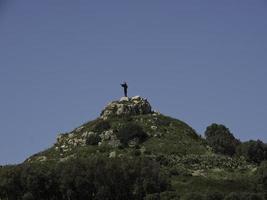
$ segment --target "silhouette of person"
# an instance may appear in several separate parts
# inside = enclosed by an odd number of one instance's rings
[[[120,85],[124,88],[124,96],[127,97],[127,92],[128,86],[126,82],[124,80],[124,83]]]

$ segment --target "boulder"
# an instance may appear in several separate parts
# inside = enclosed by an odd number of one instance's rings
[[[122,97],[120,100],[120,102],[127,101],[131,100],[128,98],[130,97]]]
[[[105,109],[101,112],[100,118],[105,119],[103,120],[110,118],[108,117],[117,116],[124,116],[137,115],[148,114],[153,113],[152,110],[150,103],[146,99],[139,96],[137,96],[130,98],[126,97],[122,97],[119,101],[114,101],[108,104]]]

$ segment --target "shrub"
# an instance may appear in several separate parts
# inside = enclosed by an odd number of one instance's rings
[[[97,132],[102,132],[107,130],[111,128],[110,124],[109,122],[105,120],[100,119],[96,121],[95,122],[92,128],[92,131]]]
[[[129,200],[142,199],[148,194],[160,193],[168,189],[170,184],[167,176],[163,174],[158,163],[149,159],[144,158],[136,159],[119,158],[109,159],[105,157],[92,156],[88,158],[76,158],[70,159],[64,162],[52,163],[53,162],[24,164],[19,167],[10,167],[0,168],[0,199],[23,200],[29,200],[33,199],[44,200],[49,200],[90,199],[95,200],[104,199]]]
[[[198,193],[189,193],[191,194],[186,194],[183,199],[186,200],[204,200],[204,196],[202,194]]]
[[[262,141],[259,140],[255,141],[251,140],[240,144],[237,148],[236,153],[239,156],[243,156],[245,157],[247,161],[252,162],[258,163],[258,164],[267,159],[267,145],[262,142]]]
[[[267,193],[267,161],[263,161],[257,171],[257,181],[258,183],[262,188],[265,193]]]
[[[258,194],[248,193],[243,193],[242,192],[241,197],[240,199],[245,200],[264,200],[262,195]]]
[[[164,191],[166,192],[162,192],[160,195],[160,200],[180,200],[180,195],[175,191]]]
[[[28,192],[24,194],[22,198],[22,200],[34,200],[35,199],[33,195],[31,194],[33,193]]]
[[[208,193],[206,196],[206,200],[223,200],[224,199],[224,195],[222,193],[218,192],[211,192],[213,193]]]
[[[121,127],[117,133],[117,136],[119,140],[120,140],[122,144],[127,145],[129,141],[135,138],[137,138],[140,140],[138,141],[143,141],[147,138],[147,134],[143,131],[142,127],[141,127],[136,124],[129,122],[128,122],[122,128]]]
[[[155,193],[153,194],[149,194],[145,196],[144,200],[161,200],[160,195],[159,193]]]
[[[228,131],[230,130],[223,125],[213,124],[209,126],[208,126],[205,132],[205,136],[208,144],[214,149],[215,153],[218,153],[231,156],[235,154],[237,145],[240,144],[240,141],[236,139],[233,135],[230,131]]]
[[[98,145],[98,144],[101,140],[100,136],[97,134],[91,134],[91,136],[90,134],[86,140],[86,144],[89,145]]]
[[[233,192],[229,194],[223,199],[226,200],[241,200],[241,199],[240,195],[234,192]]]

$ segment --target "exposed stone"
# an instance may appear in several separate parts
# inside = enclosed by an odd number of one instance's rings
[[[68,134],[68,138],[73,138],[75,136],[74,133],[70,133],[72,134]]]
[[[141,154],[144,154],[146,151],[146,149],[143,145],[140,149]]]
[[[139,138],[134,138],[128,142],[128,146],[132,148],[137,146],[139,143]]]
[[[47,157],[45,156],[40,156],[36,159],[41,162],[45,162],[47,159]]]
[[[127,101],[131,100],[128,98],[130,97],[122,97],[120,100],[120,102]]]
[[[114,135],[113,130],[110,129],[110,130],[105,131],[101,134],[100,135],[101,140],[107,141],[105,140],[110,140],[113,135]]]
[[[135,96],[130,99],[132,100],[137,100],[138,101],[142,99],[140,96]]]
[[[89,132],[84,132],[82,135],[83,138],[86,138],[90,136],[90,135],[94,135],[95,133],[91,131]]]
[[[109,145],[114,148],[119,147],[121,144],[120,140],[116,139],[112,139],[108,142],[108,146]]]
[[[116,151],[112,151],[111,153],[110,151],[109,158],[115,158],[116,156]]]
[[[107,106],[102,112],[100,116],[102,119],[106,119],[111,116],[120,116],[139,115],[152,113],[152,109],[151,106],[147,100],[139,96],[136,96],[132,98],[124,97],[119,101],[115,101],[108,104]]]
[[[61,143],[63,139],[64,135],[65,134],[60,133],[59,135],[58,133],[57,139],[56,137],[57,143]]]
[[[79,127],[75,130],[75,132],[79,132],[85,127],[83,126]]]

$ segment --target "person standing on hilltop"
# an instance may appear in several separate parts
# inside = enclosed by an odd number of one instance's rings
[[[124,88],[124,96],[127,97],[127,92],[128,86],[126,82],[124,80],[124,83],[120,85]]]

